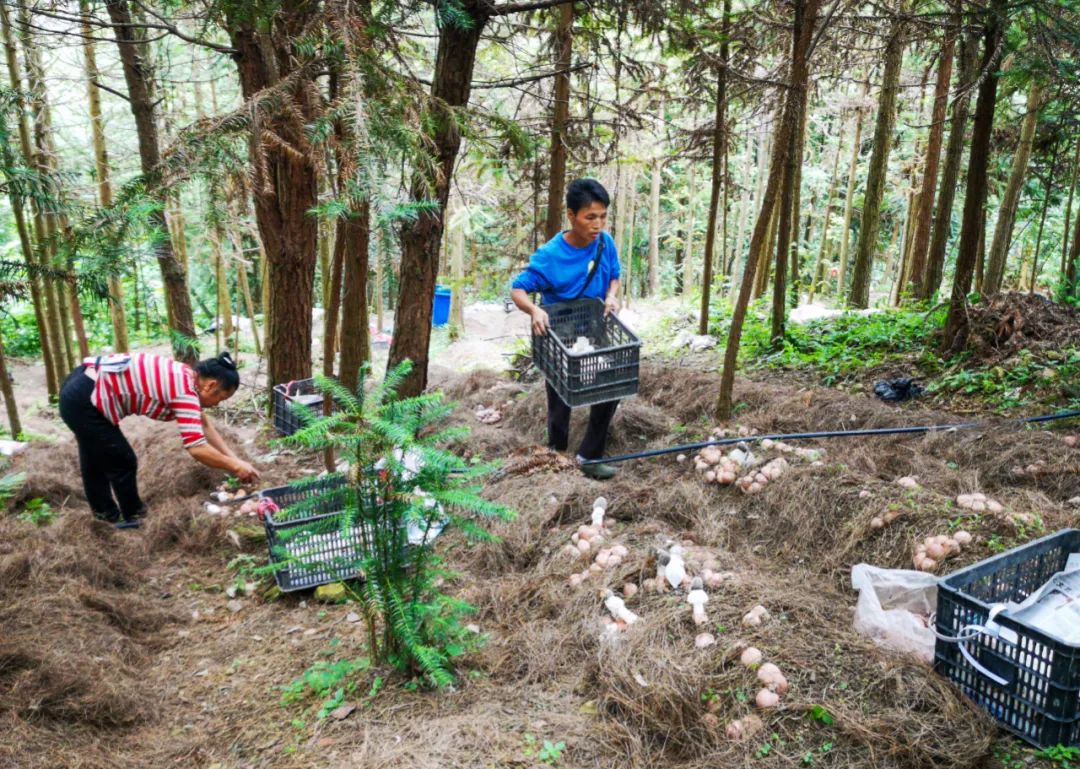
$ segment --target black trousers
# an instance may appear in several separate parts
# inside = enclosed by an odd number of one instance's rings
[[[145,510],[137,488],[137,457],[121,430],[109,421],[90,400],[96,383],[85,374],[85,366],[78,366],[66,379],[60,392],[59,411],[62,419],[75,435],[78,446],[81,472],[85,492],[90,508],[96,517],[114,522],[122,518],[130,520],[142,514]]]
[[[604,455],[610,425],[616,411],[619,400],[591,405],[588,425],[577,454],[585,459],[598,459]],[[547,422],[548,446],[557,451],[564,451],[568,448],[571,408],[561,398],[548,382],[546,388],[548,409]]]

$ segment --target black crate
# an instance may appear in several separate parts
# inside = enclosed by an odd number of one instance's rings
[[[640,340],[613,314],[605,316],[603,303],[595,299],[582,299],[549,305],[542,308],[548,313],[551,329],[543,336],[532,335],[533,362],[566,404],[572,407],[591,405],[621,399],[638,393],[639,379]],[[578,336],[586,336],[596,349],[591,353],[578,354],[570,352]]]
[[[318,414],[322,414],[323,404],[323,395],[317,391],[314,379],[305,379],[277,385],[273,387],[273,424],[278,433],[286,436],[295,433],[302,425],[300,417],[292,407],[292,403],[300,403]]]
[[[1014,734],[1037,747],[1080,745],[1080,646],[1069,644],[1000,613],[992,619],[1002,630],[997,637],[982,632],[960,643],[938,639],[935,650],[935,669],[956,683],[961,690]],[[1064,568],[1070,553],[1080,552],[1080,530],[1066,529],[959,571],[939,581],[936,627],[939,634],[951,637],[965,635],[965,627],[985,625],[995,604],[1022,601]],[[961,644],[976,662],[977,666],[964,657]]]
[[[343,527],[343,510],[346,506],[346,495],[354,493],[341,476],[329,476],[315,481],[263,490],[260,496],[273,500],[281,510],[278,514],[266,514],[265,528],[271,564],[287,560],[288,553],[301,553],[312,566],[305,568],[293,563],[274,572],[279,589],[284,592],[313,588],[325,584],[356,578],[359,574],[356,566],[363,552],[361,533],[358,525]]]

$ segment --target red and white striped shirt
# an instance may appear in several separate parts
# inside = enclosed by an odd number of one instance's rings
[[[114,354],[98,358],[90,357],[82,361],[88,370],[96,370],[98,375],[91,402],[114,424],[118,424],[127,415],[142,415],[160,421],[177,421],[184,448],[191,448],[206,443],[202,420],[202,411],[195,383],[195,372],[184,364],[165,357],[149,354]]]

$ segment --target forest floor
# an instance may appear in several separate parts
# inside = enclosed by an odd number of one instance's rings
[[[508,460],[505,473],[485,486],[485,495],[515,507],[518,517],[497,527],[500,543],[474,546],[449,533],[442,547],[459,574],[449,590],[477,606],[475,621],[489,641],[465,660],[453,691],[411,691],[388,669],[359,672],[335,716],[317,718],[321,698],[282,704],[283,691],[318,662],[339,666],[364,655],[364,633],[350,606],[318,603],[310,594],[268,598],[265,584],[248,597],[226,595],[237,579],[237,555],[265,558],[265,544],[249,520],[208,516],[202,507],[221,477],[184,456],[173,426],[134,418],[123,425],[140,458],[140,483],[151,517],[138,532],[119,532],[88,520],[73,447],[31,366],[17,366],[16,379],[29,430],[41,436],[15,463],[29,475],[15,508],[39,497],[60,514],[42,528],[6,515],[0,525],[0,769],[244,768],[451,767],[877,767],[897,769],[1052,766],[1012,740],[924,663],[882,651],[852,630],[851,566],[859,562],[909,569],[914,545],[924,537],[966,527],[975,543],[944,563],[946,573],[1043,534],[1079,524],[1069,500],[1080,495],[1080,451],[1065,444],[1065,430],[1021,430],[999,421],[980,431],[806,444],[825,452],[820,465],[794,459],[788,472],[756,496],[702,482],[691,465],[669,457],[623,464],[618,479],[601,484],[542,456],[544,389],[535,376],[520,383],[494,371],[433,369],[432,383],[460,405],[451,419],[473,429],[461,451]],[[866,394],[780,378],[765,369],[737,382],[737,426],[760,433],[946,422],[956,416],[920,403],[887,405]],[[621,405],[613,425],[611,453],[687,442],[709,434],[718,375],[667,355],[643,366],[640,394]],[[627,604],[643,618],[615,643],[601,641],[602,590],[651,575],[650,548],[670,538],[685,542],[695,562],[713,561],[728,579],[707,604],[717,645],[696,651],[689,606],[674,594],[639,594]],[[250,389],[221,414],[226,437],[260,462],[266,487],[321,470],[320,458],[274,446]],[[494,305],[475,311],[461,341],[435,340],[433,360],[499,369],[525,323]],[[601,493],[610,500],[611,536],[631,552],[620,567],[570,589],[567,578],[583,568],[560,552]],[[748,642],[783,669],[792,687],[757,735],[736,743],[724,737],[724,724],[751,712],[756,681],[736,658]],[[645,340],[667,336],[671,307],[635,308]],[[954,506],[958,493],[982,491],[1003,503],[1005,514],[970,513]],[[484,426],[472,414],[478,404],[506,404],[502,423]],[[767,606],[772,618],[756,628],[742,627],[740,617],[755,604]],[[898,517],[882,530],[869,523],[890,510]],[[895,484],[905,474],[918,478],[917,490]],[[258,384],[258,370],[244,371],[245,385]],[[575,440],[585,415],[574,414]]]

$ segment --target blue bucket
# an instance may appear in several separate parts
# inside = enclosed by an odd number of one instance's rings
[[[451,289],[437,284],[435,292],[433,304],[433,313],[432,326],[443,326],[447,324],[449,320],[451,300]]]

